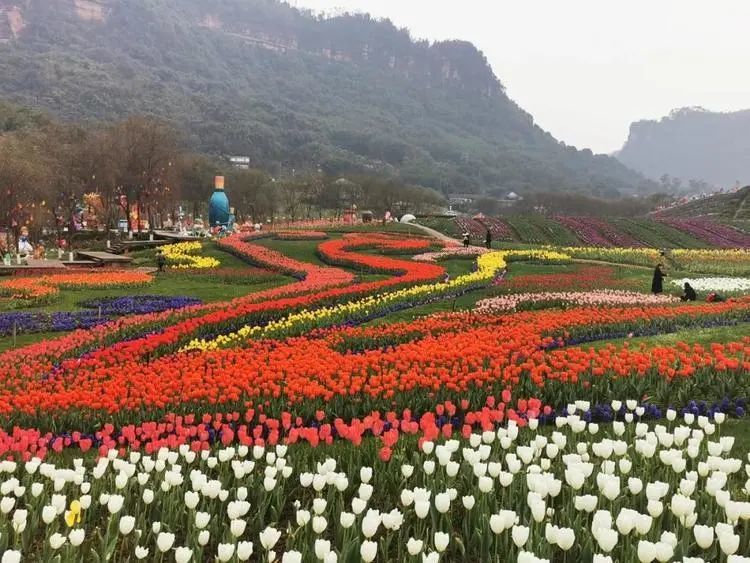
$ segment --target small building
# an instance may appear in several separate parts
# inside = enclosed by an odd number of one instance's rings
[[[231,165],[235,168],[240,169],[250,169],[250,157],[246,156],[228,156],[227,159]]]

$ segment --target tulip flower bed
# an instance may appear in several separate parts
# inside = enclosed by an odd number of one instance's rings
[[[208,283],[212,282],[216,282],[224,284],[249,285],[267,283],[275,281],[279,281],[283,279],[280,275],[261,268],[248,266],[239,268],[223,267],[208,269],[196,269],[184,268],[170,272],[171,279],[198,277]]]
[[[89,310],[81,311],[42,313],[15,312],[9,313],[0,313],[0,336],[8,336],[15,330],[17,334],[26,334],[44,332],[57,332],[91,328],[109,322],[115,317],[137,314],[147,314],[188,307],[200,304],[200,300],[194,298],[181,296],[169,297],[161,296],[140,295],[136,296],[101,299],[83,302],[79,305]]]
[[[328,238],[328,234],[322,231],[300,230],[296,230],[292,231],[279,231],[274,233],[274,236],[280,240],[294,241],[313,240],[324,240]]]
[[[616,267],[599,265],[578,265],[571,271],[565,271],[549,273],[515,275],[508,278],[498,289],[503,292],[554,291],[596,290],[601,288],[620,289],[632,289],[633,282],[629,280],[622,280],[617,277]]]
[[[750,276],[750,252],[746,250],[673,250],[670,255],[675,264],[682,269],[690,272],[736,276]]]
[[[152,277],[147,273],[140,271],[109,271],[103,272],[70,273],[47,275],[32,277],[15,277],[8,280],[0,281],[0,296],[9,296],[11,307],[39,305],[50,301],[58,293],[61,288],[76,290],[92,287],[101,288],[144,285],[152,282]]]
[[[655,249],[637,248],[607,248],[585,247],[567,247],[559,249],[559,251],[568,255],[575,259],[609,262],[623,264],[654,267],[657,263],[663,260],[659,251]]]
[[[685,232],[692,236],[701,240],[713,247],[722,248],[750,248],[750,235],[728,225],[723,224],[703,219],[685,219],[659,218],[659,220],[674,228]]]
[[[136,315],[0,355],[0,512],[0,552],[4,561],[279,561],[283,562],[458,561],[738,561],[750,551],[749,461],[725,430],[725,419],[744,416],[750,394],[750,339],[728,332],[728,342],[589,346],[590,342],[750,323],[750,296],[719,303],[678,303],[675,298],[620,291],[630,285],[613,266],[570,264],[573,259],[652,265],[660,254],[648,249],[549,248],[493,251],[448,247],[437,250],[429,239],[360,232],[322,241],[316,251],[325,264],[299,261],[252,241],[266,234],[230,235],[217,244],[250,263],[296,279],[290,284],[227,301]],[[369,326],[368,321],[403,309],[452,299],[474,290],[484,291],[476,309]],[[476,259],[476,270],[449,279],[438,262],[458,257]],[[387,274],[388,278],[364,282],[357,272]],[[110,315],[128,304],[95,303]],[[502,279],[505,269],[538,272]],[[419,253],[412,258],[381,255]]]
[[[601,290],[586,292],[563,292],[519,293],[495,297],[479,301],[477,305],[477,311],[484,312],[515,311],[533,308],[540,308],[601,305],[606,307],[629,306],[660,305],[679,302],[678,298],[667,295],[656,295],[617,290]]]
[[[559,216],[554,219],[563,226],[571,230],[576,236],[579,239],[588,245],[596,247],[609,247],[613,246],[613,242],[606,237],[599,229],[586,218],[576,217]]]
[[[593,409],[588,401],[574,401],[558,416],[548,415],[556,429],[541,433],[537,418],[485,430],[469,428],[458,438],[439,434],[431,438],[378,447],[371,441],[345,451],[306,450],[280,444],[224,446],[197,450],[186,445],[121,456],[114,448],[98,460],[3,462],[0,508],[0,546],[6,561],[59,559],[63,560],[254,561],[381,561],[549,561],[724,561],[740,563],[750,548],[746,475],[750,464],[734,447],[734,439],[720,434],[726,418],[720,412],[707,417],[667,410],[665,422],[654,426],[641,422],[647,410],[635,400],[611,400],[605,407],[618,418],[610,427],[589,421]],[[384,432],[382,442],[391,443],[390,429]]]
[[[520,241],[524,243],[545,245],[550,244],[560,246],[573,246],[581,243],[576,236],[568,229],[559,223],[553,220],[540,215],[526,215],[522,216],[509,216],[504,219],[518,236]]]
[[[721,294],[734,293],[742,293],[750,291],[750,279],[746,278],[732,278],[724,277],[722,278],[712,277],[694,279],[688,278],[671,280],[672,285],[682,288],[687,282],[697,291],[717,292]]]
[[[206,257],[198,255],[203,248],[201,242],[183,242],[164,246],[161,249],[168,263],[170,268],[181,269],[205,269],[216,268],[220,266],[220,262],[216,258],[210,257]]]

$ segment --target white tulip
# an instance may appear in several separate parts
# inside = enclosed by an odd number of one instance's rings
[[[322,534],[327,527],[327,521],[325,517],[319,516],[314,516],[312,519],[312,527],[313,531],[317,534]]]
[[[238,538],[243,534],[246,528],[246,521],[244,520],[235,519],[230,521],[230,531],[233,536]]]
[[[187,563],[192,560],[193,550],[187,547],[178,547],[175,551],[175,563]]]
[[[57,516],[57,512],[56,508],[50,505],[45,505],[42,510],[42,519],[45,524],[49,524],[53,522]]]
[[[366,563],[370,563],[375,560],[377,554],[377,550],[378,544],[375,542],[366,540],[362,542],[360,549],[360,553],[362,560]]]
[[[409,464],[403,464],[401,467],[401,472],[404,477],[408,479],[409,478],[413,475],[414,470],[414,466]]]
[[[523,547],[527,543],[529,536],[530,530],[528,526],[522,526],[514,525],[511,532],[512,539],[517,548]]]
[[[473,496],[469,495],[470,496],[463,496],[462,499],[462,503],[465,509],[468,510],[472,510],[475,505],[475,499]]]
[[[21,563],[22,552],[15,550],[6,550],[3,554],[1,560],[0,558],[0,563]]]
[[[83,528],[78,528],[70,531],[68,536],[68,540],[72,547],[76,547],[80,546],[83,542],[85,538],[85,532]]]
[[[407,542],[407,550],[410,555],[415,556],[419,554],[423,548],[423,541],[414,539],[415,538],[410,538]]]
[[[53,550],[57,550],[65,544],[67,540],[67,538],[59,533],[54,533],[49,539],[49,543]]]
[[[291,551],[289,552],[285,552],[282,556],[282,563],[302,563],[302,553],[295,551]]]
[[[450,539],[449,534],[442,532],[434,532],[434,542],[436,550],[441,553],[446,549],[449,543]]]
[[[640,540],[638,544],[637,549],[637,554],[638,558],[641,563],[650,563],[656,559],[656,546],[652,543],[644,540]]]
[[[359,497],[354,497],[351,502],[352,510],[357,515],[362,513],[365,509],[367,505],[367,502]]]
[[[175,539],[175,535],[171,533],[165,532],[159,532],[156,540],[158,549],[163,553],[171,549],[174,543]]]
[[[199,494],[193,491],[186,491],[184,495],[184,503],[188,509],[195,509],[197,506],[200,499]]]
[[[436,495],[434,500],[437,511],[442,514],[447,513],[450,509],[450,502],[451,500],[449,494],[445,493],[440,493]]]
[[[320,539],[316,539],[314,545],[314,551],[316,558],[324,562],[326,558],[331,551],[331,542],[327,540]]]
[[[123,535],[128,535],[133,530],[135,523],[135,518],[131,516],[121,516],[119,523],[119,532]]]
[[[281,536],[281,532],[276,529],[272,527],[266,527],[263,531],[259,533],[259,537],[262,547],[267,550],[271,550],[276,544]]]
[[[355,520],[355,514],[347,512],[341,512],[340,517],[340,524],[343,528],[348,529],[354,524]]]
[[[240,561],[246,561],[252,556],[253,550],[253,543],[249,541],[240,541],[237,545],[237,556]]]
[[[209,531],[204,529],[199,532],[198,537],[198,544],[202,547],[206,545],[207,545],[210,540],[210,533]]]
[[[600,528],[593,534],[600,548],[607,553],[611,552],[617,544],[618,540],[618,534],[616,530],[610,529]]]
[[[739,535],[732,533],[723,533],[718,536],[719,544],[721,549],[724,554],[729,555],[736,553],[739,547],[740,537]]]
[[[109,497],[107,504],[107,508],[110,514],[114,514],[118,513],[121,509],[124,503],[124,496],[114,494]]]
[[[376,534],[381,522],[381,516],[379,511],[370,509],[362,520],[362,533],[367,539],[371,539]]]
[[[321,515],[325,511],[327,504],[326,500],[321,498],[317,498],[313,500],[313,510],[316,515]]]

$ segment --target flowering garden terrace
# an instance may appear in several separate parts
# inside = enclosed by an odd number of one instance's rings
[[[750,255],[741,248],[676,250],[665,257],[638,237],[639,223],[591,222],[578,218],[528,224],[483,219],[500,241],[522,230],[535,239],[573,229],[593,246],[574,246],[569,237],[519,248],[464,248],[448,241],[376,227],[337,233],[322,226],[272,233],[236,234],[210,242],[165,246],[166,271],[124,270],[101,279],[92,273],[75,278],[15,278],[0,286],[17,310],[0,313],[0,469],[0,561],[178,561],[385,562],[750,561],[750,426],[745,422],[750,380]],[[676,242],[680,229],[729,243],[735,235],[701,223],[663,225]],[[649,294],[653,265],[666,261],[665,294]],[[685,280],[699,292],[696,303],[679,300]],[[10,326],[28,340],[9,345]],[[726,299],[707,303],[709,293],[721,293]]]

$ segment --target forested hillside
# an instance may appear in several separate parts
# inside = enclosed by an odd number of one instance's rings
[[[690,188],[690,181],[702,180],[718,187],[727,188],[750,183],[750,110],[728,113],[716,113],[697,108],[686,108],[672,112],[669,116],[657,121],[642,121],[632,124],[629,139],[617,157],[624,163],[656,180],[665,174],[682,180],[683,187]]]
[[[322,19],[270,0],[0,0],[0,96],[31,107],[42,108],[63,119],[116,119],[136,113],[166,117],[186,133],[188,147],[209,153],[249,155],[253,165],[274,172],[319,168],[330,174],[350,172],[395,174],[407,182],[433,187],[447,193],[563,190],[612,197],[655,187],[614,159],[565,146],[534,124],[532,117],[510,100],[482,54],[468,42],[415,43],[406,31],[361,15]]]

